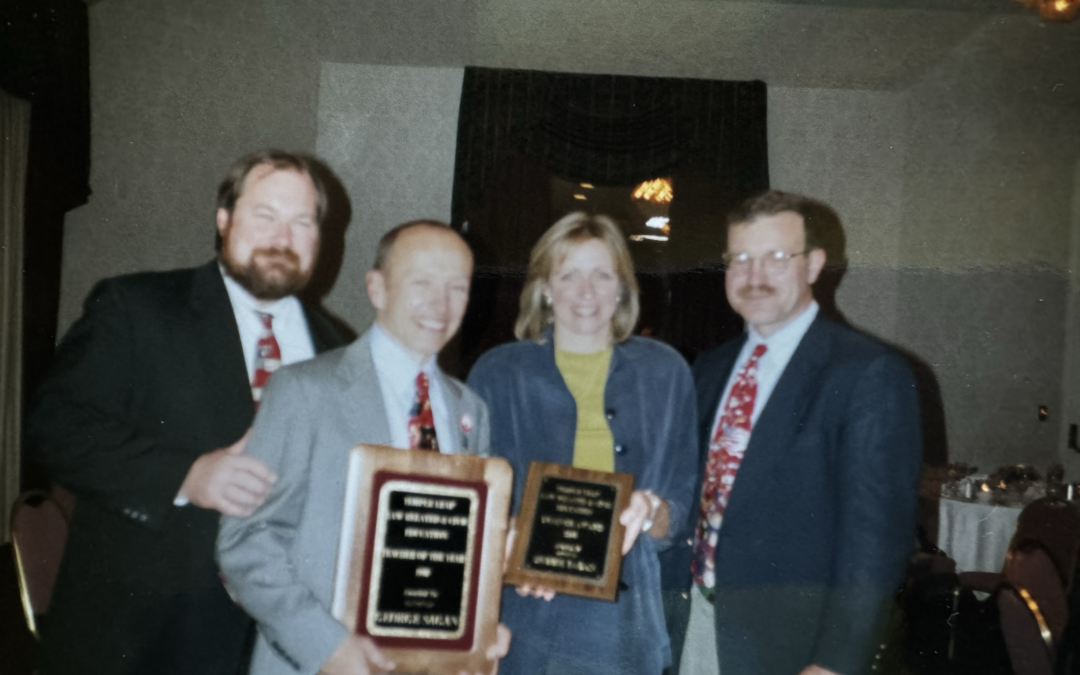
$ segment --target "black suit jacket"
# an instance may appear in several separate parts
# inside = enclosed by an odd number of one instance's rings
[[[847,675],[868,672],[890,603],[912,549],[919,473],[922,455],[918,404],[913,377],[903,357],[888,345],[819,315],[803,338],[756,423],[730,497],[716,549],[716,633],[721,672],[731,675],[793,675],[811,663]],[[699,403],[700,469],[703,474],[713,422],[726,384],[746,336],[702,355],[693,367]]]
[[[52,373],[40,389],[27,425],[33,455],[57,481],[79,497],[43,637],[42,672],[117,673],[234,673],[242,657],[249,621],[223,592],[213,557],[219,513],[191,506],[177,507],[172,503],[192,463],[201,454],[235,443],[251,425],[254,409],[238,329],[216,260],[199,268],[125,276],[99,282],[86,301],[83,315],[61,342]],[[305,305],[308,327],[317,352],[345,343],[328,317]]]

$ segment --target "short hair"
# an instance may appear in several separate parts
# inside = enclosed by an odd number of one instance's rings
[[[825,248],[827,223],[826,215],[831,209],[819,201],[801,195],[774,190],[769,190],[746,200],[728,214],[726,222],[727,231],[737,225],[748,224],[760,217],[775,215],[788,211],[793,212],[802,217],[804,225],[805,246],[807,250]]]
[[[326,185],[319,172],[315,158],[301,153],[292,153],[276,149],[263,149],[246,155],[235,162],[219,185],[217,195],[217,208],[226,210],[231,213],[243,192],[246,181],[252,170],[259,166],[268,165],[277,170],[292,170],[308,176],[315,188],[317,195],[317,208],[316,217],[317,223],[321,226],[326,215],[328,198]]]
[[[459,234],[447,223],[436,219],[417,219],[398,224],[382,235],[378,242],[372,269],[383,271],[396,241],[403,232],[414,227],[424,226],[447,230],[461,238]]]
[[[619,299],[611,322],[613,342],[619,343],[628,338],[637,322],[640,310],[638,285],[635,276],[633,263],[622,231],[609,217],[602,215],[590,215],[583,212],[574,212],[560,219],[545,232],[531,251],[525,283],[520,298],[520,308],[514,330],[516,337],[542,342],[544,329],[554,321],[553,309],[544,303],[543,286],[557,265],[564,261],[572,247],[590,240],[599,240],[605,245],[611,255],[620,285]]]

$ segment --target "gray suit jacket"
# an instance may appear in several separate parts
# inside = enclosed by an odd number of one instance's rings
[[[260,630],[251,666],[252,675],[315,673],[349,633],[330,613],[338,539],[341,527],[348,451],[358,443],[391,445],[391,435],[370,348],[368,333],[348,347],[327,353],[312,360],[281,369],[270,379],[246,451],[277,473],[278,479],[263,505],[250,518],[222,518],[217,550],[219,564],[232,597],[257,621]],[[486,457],[491,450],[488,411],[482,400],[460,382],[440,372],[450,419],[457,420],[467,412],[476,422],[470,431],[461,433],[454,446]]]

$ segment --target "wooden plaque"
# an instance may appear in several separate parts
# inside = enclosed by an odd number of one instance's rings
[[[460,671],[487,672],[494,666],[484,652],[496,641],[504,550],[513,470],[504,459],[359,445],[350,452],[344,514],[339,544],[332,613],[353,632],[370,638],[397,664],[394,672],[421,675],[457,675]]]
[[[515,585],[528,584],[545,586],[557,592],[612,601],[616,600],[622,556],[621,551],[624,531],[618,517],[628,505],[633,487],[633,477],[628,474],[601,472],[542,462],[531,462],[516,526],[517,532],[504,582]]]

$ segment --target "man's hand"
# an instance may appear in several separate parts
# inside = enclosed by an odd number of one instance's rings
[[[384,655],[369,638],[352,634],[343,641],[321,667],[319,673],[326,675],[372,675],[376,673],[386,673],[392,671],[396,664]]]
[[[668,527],[667,518],[667,504],[662,498],[658,500],[659,504],[654,510],[653,501],[645,491],[636,490],[631,493],[630,502],[626,509],[620,515],[620,523],[625,527],[622,554],[625,556],[633,546],[647,521],[652,520],[653,525],[649,532],[655,536],[663,537],[666,533]]]
[[[486,651],[487,658],[493,660],[494,664],[492,670],[488,673],[478,673],[474,675],[497,675],[498,671],[498,661],[508,654],[511,638],[511,630],[504,624],[499,622],[496,632],[496,641]],[[471,675],[465,670],[459,671],[459,675]]]
[[[801,671],[800,675],[841,675],[835,672],[816,665],[811,665],[806,667]]]
[[[199,507],[217,510],[226,516],[247,517],[264,501],[277,477],[270,469],[257,459],[243,454],[251,432],[250,428],[246,434],[233,445],[201,455],[193,464],[180,488],[179,495]]]

